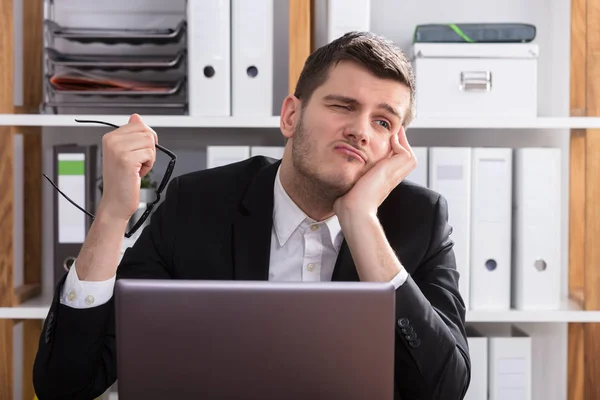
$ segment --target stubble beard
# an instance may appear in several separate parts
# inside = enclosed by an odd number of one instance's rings
[[[345,183],[342,177],[328,176],[319,173],[316,165],[310,161],[312,156],[317,153],[314,145],[306,133],[302,116],[295,128],[294,137],[292,144],[292,161],[297,176],[296,183],[298,188],[307,199],[311,198],[320,202],[333,205],[336,199],[344,195],[353,187],[354,183]]]

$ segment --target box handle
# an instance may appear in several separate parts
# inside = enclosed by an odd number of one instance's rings
[[[487,92],[491,90],[492,82],[492,76],[491,71],[463,71],[460,75],[460,80],[459,91],[468,91]]]

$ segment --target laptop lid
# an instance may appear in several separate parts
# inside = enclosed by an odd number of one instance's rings
[[[395,295],[392,283],[348,282],[305,282],[144,280],[120,279],[115,283],[118,387],[120,400],[137,399],[197,398],[216,399],[308,399],[317,398],[346,399],[393,399]]]

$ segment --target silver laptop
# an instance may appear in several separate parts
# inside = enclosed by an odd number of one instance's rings
[[[289,399],[393,399],[395,307],[395,295],[392,283],[342,282],[289,283],[258,281],[120,280],[115,283],[118,387],[119,400],[140,399]]]

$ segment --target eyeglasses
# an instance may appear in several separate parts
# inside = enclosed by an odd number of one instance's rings
[[[172,152],[159,144],[155,144],[156,148],[170,157],[170,160],[165,173],[156,191],[156,196],[153,202],[147,205],[146,209],[140,218],[130,230],[124,234],[126,238],[130,238],[143,224],[150,215],[154,207],[161,200],[161,195],[169,181],[175,166],[176,160],[176,155]],[[45,174],[43,175],[63,197],[80,210],[94,220],[95,216],[78,205],[59,189],[57,185]],[[89,120],[74,120],[79,123],[94,123],[101,124],[112,127],[116,129],[120,127],[108,122]]]

